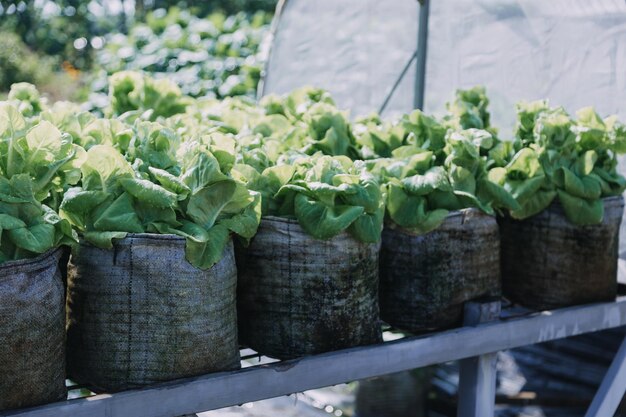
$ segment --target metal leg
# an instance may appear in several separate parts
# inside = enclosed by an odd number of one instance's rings
[[[614,415],[626,390],[626,338],[625,338],[615,356],[613,361],[606,374],[585,416],[586,417],[609,417]]]
[[[494,413],[496,381],[496,353],[490,353],[466,359],[460,361],[460,375],[457,412],[457,417],[492,417]],[[500,301],[488,303],[478,303],[474,302],[466,303],[465,307],[464,324],[472,326],[498,319],[500,314]]]

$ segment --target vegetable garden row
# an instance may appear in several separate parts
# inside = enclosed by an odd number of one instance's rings
[[[31,84],[16,84],[0,107],[0,269],[0,339],[5,345],[0,360],[0,390],[0,409],[30,406],[65,398],[65,375],[100,392],[124,390],[168,380],[239,367],[239,341],[268,356],[289,358],[381,342],[380,319],[409,333],[460,325],[463,302],[483,296],[505,296],[531,308],[542,309],[614,299],[616,292],[617,242],[626,180],[616,172],[616,153],[626,152],[626,127],[613,117],[603,119],[587,107],[573,117],[544,101],[518,104],[514,140],[502,140],[489,122],[488,100],[482,87],[457,92],[441,119],[416,110],[391,123],[374,115],[351,121],[324,90],[306,87],[282,97],[268,95],[258,103],[246,98],[190,98],[168,79],[156,80],[137,72],[119,72],[110,77],[110,105],[104,118],[81,110],[78,104],[61,102],[48,106]]]
[[[161,9],[148,13],[145,23],[135,24],[127,34],[108,34],[105,39],[105,47],[95,55],[95,69],[89,88],[88,103],[83,103],[83,107],[100,111],[107,103],[108,76],[123,70],[145,70],[156,78],[167,77],[177,83],[184,94],[196,97],[220,97],[245,95],[255,97],[264,59],[263,42],[269,30],[271,14],[258,12],[249,17],[244,13],[228,16],[216,11],[205,18],[194,17],[189,11],[173,8],[167,11]]]

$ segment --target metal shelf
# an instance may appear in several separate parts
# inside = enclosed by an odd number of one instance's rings
[[[614,302],[585,305],[506,318],[504,314],[495,321],[419,336],[411,336],[370,346],[349,349],[292,360],[258,365],[235,371],[218,373],[156,385],[143,389],[64,401],[33,408],[1,413],[2,416],[60,417],[64,416],[81,417],[170,417],[211,410],[366,378],[472,357],[478,360],[498,351],[626,325],[626,297],[620,297]],[[599,391],[600,403],[612,405],[612,399],[617,391],[620,398],[626,385],[622,355],[626,350],[621,348],[608,374],[604,394]],[[472,390],[476,398],[484,396],[484,387],[474,385]],[[487,386],[491,377],[488,368],[485,373]],[[588,414],[588,416],[606,416],[610,414]],[[480,376],[482,371],[475,368],[475,375]],[[483,400],[477,405],[485,405]]]

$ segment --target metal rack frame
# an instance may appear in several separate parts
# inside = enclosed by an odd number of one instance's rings
[[[470,303],[466,305],[464,327],[420,336],[413,336],[370,346],[354,348],[291,360],[258,365],[236,371],[218,373],[160,384],[142,389],[69,400],[32,408],[0,412],[0,416],[15,417],[170,417],[192,414],[338,384],[461,359],[458,410],[458,417],[478,417],[493,416],[495,399],[495,358],[498,351],[579,335],[626,325],[626,296],[621,296],[614,302],[585,305],[503,319],[500,314],[500,302]],[[626,390],[626,338],[616,354],[587,412],[585,417],[608,417],[614,414]],[[415,108],[423,108],[424,98],[429,10],[429,0],[419,0],[418,48],[399,78],[403,77],[412,61],[416,60],[416,89],[414,99]],[[398,81],[389,94],[397,87]]]
[[[466,309],[465,327],[419,336],[412,336],[371,346],[354,348],[292,360],[254,366],[236,371],[218,373],[156,385],[142,389],[64,401],[33,408],[0,413],[1,416],[22,417],[127,417],[170,417],[206,411],[371,377],[457,360],[463,360],[459,398],[459,417],[482,417],[493,415],[495,396],[495,364],[493,354],[499,351],[626,325],[626,295],[613,302],[585,305],[507,318],[500,316],[500,303],[469,303]],[[620,348],[588,412],[586,417],[605,417],[613,415],[626,389],[626,341]]]

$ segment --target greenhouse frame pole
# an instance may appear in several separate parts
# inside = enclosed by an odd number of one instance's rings
[[[613,416],[624,396],[626,389],[626,337],[615,356],[613,361],[608,370],[585,416],[586,417],[596,417]]]
[[[419,18],[417,40],[416,78],[415,83],[414,108],[423,110],[424,105],[425,85],[426,67],[428,32],[429,14],[430,0],[419,0]]]

